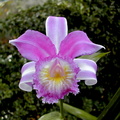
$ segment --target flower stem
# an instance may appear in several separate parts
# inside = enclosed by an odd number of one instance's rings
[[[60,99],[60,108],[61,118],[63,119],[64,118],[63,111],[63,99]]]

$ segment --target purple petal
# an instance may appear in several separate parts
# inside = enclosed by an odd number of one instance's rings
[[[63,17],[55,17],[51,16],[47,18],[46,23],[46,34],[51,40],[55,46],[58,54],[59,51],[59,47],[62,40],[66,37],[68,30],[67,24],[67,20]]]
[[[18,48],[18,49],[22,56],[30,60],[37,61],[40,59],[42,59],[46,57],[51,56],[56,54],[55,51],[55,47],[52,43],[48,37],[41,33],[37,31],[31,30],[27,30],[25,33],[18,38],[14,40],[10,40],[10,43]]]
[[[22,77],[19,84],[20,89],[25,90],[23,91],[28,91],[28,92],[32,91],[33,77],[33,76],[35,72],[35,62],[29,62],[27,63],[23,65],[25,66],[23,66],[21,71],[22,75]]]
[[[40,61],[36,62],[36,71],[34,76],[35,76],[34,82],[34,86],[33,87],[36,91],[37,92],[37,96],[38,98],[42,97],[44,99],[42,99],[44,103],[54,103],[58,102],[59,99],[63,99],[65,95],[68,95],[70,93],[77,94],[79,92],[78,85],[77,83],[80,81],[76,80],[76,74],[77,74],[79,70],[78,66],[71,60],[66,60],[61,58],[55,57],[57,58],[50,58],[43,61]],[[59,70],[55,68],[58,66],[60,67],[59,71],[60,70],[62,74],[57,73],[58,71]],[[54,73],[51,73],[52,72]]]
[[[93,85],[97,83],[96,73],[97,69],[97,66],[95,62],[91,60],[87,59],[75,59],[74,62],[79,66],[80,70],[80,71],[77,75],[77,79],[81,80],[85,80],[85,84],[88,85]]]
[[[104,48],[103,46],[96,44],[95,44],[92,42],[90,40],[87,36],[86,33],[85,33],[82,31],[74,31],[76,32],[72,32],[69,34],[68,35],[62,42],[60,48],[60,50],[59,55],[62,56],[67,56],[73,58],[83,55],[87,55],[92,54],[96,52],[102,48]]]

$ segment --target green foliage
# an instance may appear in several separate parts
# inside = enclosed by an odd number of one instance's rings
[[[110,52],[106,52],[100,53],[102,52],[97,52],[91,55],[86,55],[78,57],[78,58],[83,59],[88,59],[92,60],[96,62],[103,57],[109,53]]]
[[[109,103],[99,116],[98,119],[99,120],[106,120],[110,118],[111,120],[115,119],[113,120],[119,120],[120,118],[119,105],[120,107],[120,86],[117,91],[112,98]],[[113,114],[112,115],[112,116],[109,115]]]
[[[78,116],[77,117],[82,119],[83,120],[97,120],[97,117],[94,116],[82,110],[72,106],[65,103],[63,103],[63,106],[64,110],[74,115],[74,116]],[[58,101],[57,105],[60,106],[60,104]]]
[[[17,37],[23,33],[28,29],[37,30],[45,34],[45,26],[44,26],[46,18],[51,15],[56,16],[62,16],[66,17],[68,22],[69,32],[76,30],[81,30],[85,31],[93,42],[103,45],[106,49],[102,51],[110,51],[110,53],[98,61],[98,83],[94,86],[86,86],[82,80],[79,84],[81,93],[75,96],[70,94],[70,96],[65,98],[65,101],[78,108],[84,109],[85,110],[96,116],[98,116],[108,103],[116,91],[119,86],[119,82],[120,76],[119,71],[120,67],[119,60],[119,50],[120,42],[119,37],[120,29],[120,22],[119,17],[120,11],[120,7],[117,1],[109,0],[101,0],[97,1],[87,0],[86,1],[80,0],[73,0],[57,2],[57,1],[50,0],[42,6],[36,6],[27,10],[18,12],[18,14],[9,16],[4,20],[0,22],[0,119],[6,120],[10,119],[15,120],[36,120],[44,114],[57,109],[56,106],[49,105],[45,104],[42,104],[40,100],[36,98],[35,91],[29,93],[21,91],[18,87],[19,82],[20,78],[20,70],[22,66],[26,61],[26,59],[22,58],[14,47],[9,44],[8,41],[9,40]],[[73,120],[81,120],[71,116],[65,114],[66,119]]]
[[[64,120],[61,118],[61,114],[59,112],[55,111],[44,115],[39,119],[37,120]]]

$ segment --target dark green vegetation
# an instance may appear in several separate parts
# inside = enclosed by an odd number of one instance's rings
[[[56,105],[42,104],[41,100],[37,99],[36,96],[35,91],[29,93],[22,91],[18,88],[18,84],[20,79],[20,70],[22,66],[26,61],[26,59],[22,58],[15,47],[11,46],[8,42],[8,40],[12,39],[17,37],[23,33],[28,29],[37,30],[45,34],[45,28],[44,24],[47,17],[51,15],[56,16],[63,16],[67,18],[69,28],[69,32],[76,30],[82,30],[86,32],[91,40],[95,43],[100,44],[106,47],[105,51],[107,52],[110,51],[110,54],[104,57],[98,61],[98,70],[97,74],[98,78],[98,83],[93,86],[89,86],[84,85],[84,81],[79,83],[81,93],[75,96],[71,94],[65,98],[65,102],[69,104],[84,110],[96,116],[99,116],[111,99],[119,87],[120,83],[120,75],[119,71],[120,67],[119,59],[120,49],[119,50],[120,44],[120,21],[118,16],[120,15],[120,8],[119,1],[107,0],[95,0],[94,2],[91,0],[85,0],[83,3],[83,0],[71,0],[71,2],[64,1],[60,3],[54,2],[48,2],[41,6],[37,6],[32,8],[25,11],[22,11],[15,15],[11,15],[4,20],[0,22],[0,119],[7,120],[36,120],[42,115],[51,111],[59,109]],[[79,120],[71,115],[65,113],[66,117],[66,120]]]

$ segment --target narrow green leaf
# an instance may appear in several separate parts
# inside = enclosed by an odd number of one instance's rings
[[[120,87],[119,87],[115,94],[112,98],[108,104],[99,116],[98,115],[98,120],[109,120],[107,119],[111,118],[111,120],[119,120],[120,116],[119,107],[120,109]]]
[[[61,118],[61,114],[59,112],[55,111],[54,112],[50,112],[50,113],[44,115],[37,120],[64,120]]]
[[[95,53],[91,55],[85,55],[77,58],[84,59],[88,59],[92,60],[96,62],[101,58],[110,53],[111,52],[107,52],[101,53],[103,52],[99,52]]]
[[[63,103],[63,109],[73,115],[84,120],[97,120],[97,117],[94,116],[88,113],[83,110],[77,108],[69,105],[65,103]],[[57,105],[60,106],[60,104],[58,101]]]

